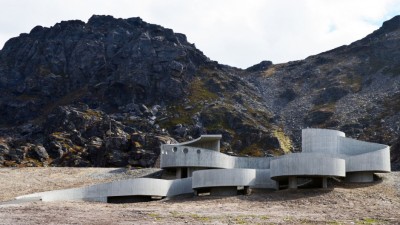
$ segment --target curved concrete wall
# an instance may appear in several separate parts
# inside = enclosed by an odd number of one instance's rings
[[[222,135],[201,135],[199,138],[189,141],[176,144],[172,144],[170,145],[177,146],[188,146],[198,148],[203,148],[220,152],[220,140],[222,137]]]
[[[363,171],[378,172],[389,172],[391,171],[390,160],[390,151],[389,147],[386,147],[386,148],[379,150],[357,155],[353,155],[346,158],[346,172],[359,172]]]
[[[215,151],[206,149],[187,146],[183,146],[163,145],[161,149],[161,155],[160,164],[161,168],[193,167],[214,168],[233,168],[235,162],[232,157],[222,153]]]
[[[287,177],[292,176],[329,176],[344,177],[346,172],[345,167],[345,160],[341,158],[331,157],[324,155],[326,154],[310,153],[293,153],[288,155],[277,158],[271,161],[271,178]]]
[[[155,196],[164,197],[178,195],[180,194],[193,193],[192,186],[192,179],[190,178],[171,180],[167,180],[147,178],[139,178],[135,179],[130,179],[95,185],[81,188],[76,188],[52,191],[36,193],[17,197],[17,199],[39,197],[43,201],[72,200],[107,201],[107,197],[118,196]]]
[[[198,188],[213,187],[218,187],[241,186],[248,186],[258,188],[276,188],[276,182],[270,179],[269,174],[269,170],[243,169],[217,169],[215,170],[206,170],[196,171],[193,173],[192,188],[194,189]]]
[[[358,172],[362,171],[381,172],[390,172],[390,153],[389,146],[381,144],[374,143],[356,140],[350,138],[346,138],[344,133],[339,131],[322,129],[302,129],[302,149],[304,153],[317,153],[315,152],[333,154],[337,157],[342,158],[346,160],[346,172]]]
[[[340,137],[338,140],[340,152],[341,154],[350,155],[356,155],[379,150],[387,148],[388,146],[386,145],[374,143],[356,140],[354,139]]]
[[[345,137],[345,133],[340,131],[324,129],[302,129],[302,152],[308,153],[313,152],[321,152],[334,154],[335,153],[339,153],[339,148],[338,141],[339,137]]]
[[[239,157],[230,156],[216,151],[200,148],[187,146],[167,145],[163,145],[161,151],[161,158],[160,162],[161,168],[169,168],[190,167],[213,168],[224,168],[226,169],[239,168],[269,169],[270,165],[270,158]]]

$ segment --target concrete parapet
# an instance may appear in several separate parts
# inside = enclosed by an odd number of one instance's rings
[[[243,169],[220,169],[216,170],[208,170],[194,171],[192,179],[192,188],[195,189],[202,188],[219,187],[246,186],[258,188],[264,188],[275,189],[276,185],[275,181],[271,180],[269,176],[269,170]]]
[[[390,151],[389,147],[386,147],[386,148],[375,151],[369,152],[362,154],[357,155],[353,155],[346,157],[346,171],[349,172],[358,172],[362,171],[379,172],[389,172],[391,171],[390,162]]]
[[[233,168],[235,164],[235,160],[231,156],[215,151],[201,148],[185,146],[162,145],[161,150],[160,160],[160,164],[161,168],[168,168],[191,167],[216,168]]]
[[[338,141],[339,137],[345,137],[345,133],[340,131],[325,129],[311,129],[302,129],[302,152],[307,153],[315,152],[335,154],[339,153],[339,146]]]
[[[190,147],[207,149],[220,152],[220,140],[222,137],[222,135],[218,134],[216,135],[202,135],[198,138],[190,141],[178,143],[176,144],[172,144],[170,145],[177,146],[185,146]]]
[[[107,202],[107,197],[118,196],[153,196],[164,197],[189,193],[193,193],[191,186],[191,178],[172,180],[167,180],[147,178],[138,178],[136,179],[132,179],[124,180],[101,184],[94,185],[86,187],[51,191],[38,193],[16,197],[19,199],[35,197],[39,197],[43,201],[75,200],[98,201]]]
[[[300,153],[291,153],[293,154],[286,155],[282,157],[278,157],[271,161],[271,179],[277,179],[281,177],[302,176],[326,176],[345,177],[345,160],[341,158],[329,157],[322,154]]]
[[[267,169],[269,169],[270,165],[270,158],[265,157],[261,158],[251,157],[239,157],[231,156],[215,151],[201,148],[186,146],[163,145],[161,149],[161,158],[160,162],[161,168],[172,168],[189,167],[212,168],[222,168],[226,169],[239,168]]]

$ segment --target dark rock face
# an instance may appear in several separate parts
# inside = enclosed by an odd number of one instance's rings
[[[381,28],[361,40],[303,60],[276,65],[269,61],[265,61],[243,70],[219,64],[210,60],[192,44],[188,43],[185,36],[159,26],[146,23],[139,18],[118,19],[108,16],[94,16],[86,23],[79,21],[64,21],[49,28],[37,26],[31,32],[9,40],[0,52],[0,166],[124,166],[129,165],[146,167],[155,165],[160,152],[159,144],[190,140],[204,134],[222,134],[221,151],[234,155],[268,156],[283,154],[289,151],[299,151],[301,129],[308,127],[332,128],[344,131],[349,137],[392,145],[392,160],[396,169],[399,162],[398,138],[400,134],[400,25],[398,16],[384,23]]]
[[[311,127],[330,128],[344,131],[348,136],[362,140],[382,143],[393,146],[400,134],[400,109],[399,105],[400,81],[399,59],[400,53],[400,15],[392,19],[385,22],[381,28],[366,37],[347,46],[343,46],[321,54],[309,57],[304,60],[277,65],[272,65],[268,69],[245,77],[258,88],[263,96],[263,101],[272,112],[276,122],[284,127],[286,133],[292,138],[295,149],[300,147],[301,128]],[[400,153],[396,147],[393,147],[391,155],[396,158]]]
[[[193,45],[188,43],[185,36],[181,34],[176,34],[171,30],[143,22],[140,18],[120,19],[115,19],[109,16],[93,16],[86,24],[81,21],[63,21],[50,28],[36,27],[28,34],[23,34],[8,41],[0,52],[0,86],[2,90],[0,124],[14,125],[17,123],[21,124],[42,114],[44,110],[53,108],[55,101],[71,102],[77,99],[88,104],[92,107],[101,107],[109,111],[114,110],[131,102],[150,104],[157,102],[170,102],[178,99],[185,93],[188,83],[198,67],[209,60],[198,50]]]
[[[274,64],[270,61],[263,61],[250,67],[246,69],[246,71],[251,72],[263,71],[268,69],[269,67],[273,65]]]
[[[391,147],[391,153],[392,170],[400,170],[400,139],[400,135],[399,137]]]

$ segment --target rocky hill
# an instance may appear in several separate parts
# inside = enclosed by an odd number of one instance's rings
[[[304,60],[269,66],[250,75],[246,78],[256,86],[263,97],[263,103],[273,112],[276,123],[281,125],[297,146],[300,142],[301,128],[308,127],[316,127],[337,129],[343,131],[349,136],[358,139],[392,145],[392,161],[399,163],[400,111],[400,15],[384,23],[382,27],[366,37],[347,46],[342,46],[333,50],[309,57]]]
[[[171,30],[144,22],[140,18],[118,19],[108,16],[94,16],[86,23],[79,21],[64,21],[49,28],[35,27],[31,32],[9,40],[0,52],[0,121],[1,127],[0,164],[7,166],[32,166],[48,164],[66,166],[153,166],[159,154],[159,144],[195,138],[204,133],[223,133],[223,150],[236,154],[250,154],[260,156],[268,154],[281,154],[291,149],[286,144],[287,139],[278,128],[270,125],[270,111],[259,101],[261,97],[251,83],[244,80],[241,75],[244,71],[220,64],[210,60],[192,44],[187,42],[185,35],[175,33]]]
[[[277,155],[299,150],[301,127],[323,127],[343,130],[351,137],[393,145],[392,152],[393,162],[399,164],[400,128],[400,62],[400,16],[388,21],[378,30],[361,40],[303,60],[275,65],[268,60],[244,70],[220,64],[209,59],[182,35],[157,25],[148,24],[139,18],[117,19],[110,16],[93,16],[87,23],[80,21],[64,21],[49,28],[37,26],[31,32],[9,40],[0,52],[0,166],[39,166],[44,165],[67,166],[155,166],[159,152],[159,144],[192,139],[206,133],[223,133],[222,150],[231,154],[259,156]]]

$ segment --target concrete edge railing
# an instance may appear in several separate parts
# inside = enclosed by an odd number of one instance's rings
[[[382,149],[388,148],[389,146],[382,144],[373,143],[364,141],[357,140],[349,138],[339,137],[338,141],[339,145],[340,153],[343,154],[351,156],[352,155],[358,155],[367,153],[381,150]]]
[[[17,197],[16,199],[35,198],[39,198],[43,201],[75,200],[99,201],[106,202],[108,197],[119,196],[149,196],[166,197],[183,194],[193,193],[192,186],[192,178],[188,178],[172,180],[167,180],[147,178],[137,178],[135,179],[130,179],[100,184],[79,188],[75,188],[51,191],[36,193]]]
[[[271,161],[271,179],[284,177],[297,176],[328,176],[343,177],[346,175],[345,166],[345,160],[341,158],[336,157],[332,157],[326,156],[322,154],[306,153],[293,153],[283,157],[279,157]]]
[[[256,188],[276,189],[276,182],[270,179],[269,174],[270,171],[267,169],[263,170],[251,169],[239,169],[224,169],[202,170],[193,172],[192,189],[204,188],[221,187],[246,186]]]
[[[237,168],[270,169],[270,158],[265,157],[261,158],[251,157],[239,157],[231,156],[215,151],[202,148],[186,146],[172,145],[162,145],[161,150],[161,161],[160,159],[161,168],[172,168],[189,167],[212,168],[230,169]]]
[[[201,135],[199,138],[185,142],[183,142],[175,144],[167,144],[165,145],[181,146],[185,146],[202,148],[209,149],[215,151],[220,151],[220,140],[222,137],[222,135],[220,134],[216,134],[212,135]]]
[[[357,155],[353,155],[346,157],[346,172],[391,172],[390,159],[390,149],[391,148],[387,147],[382,149]]]

